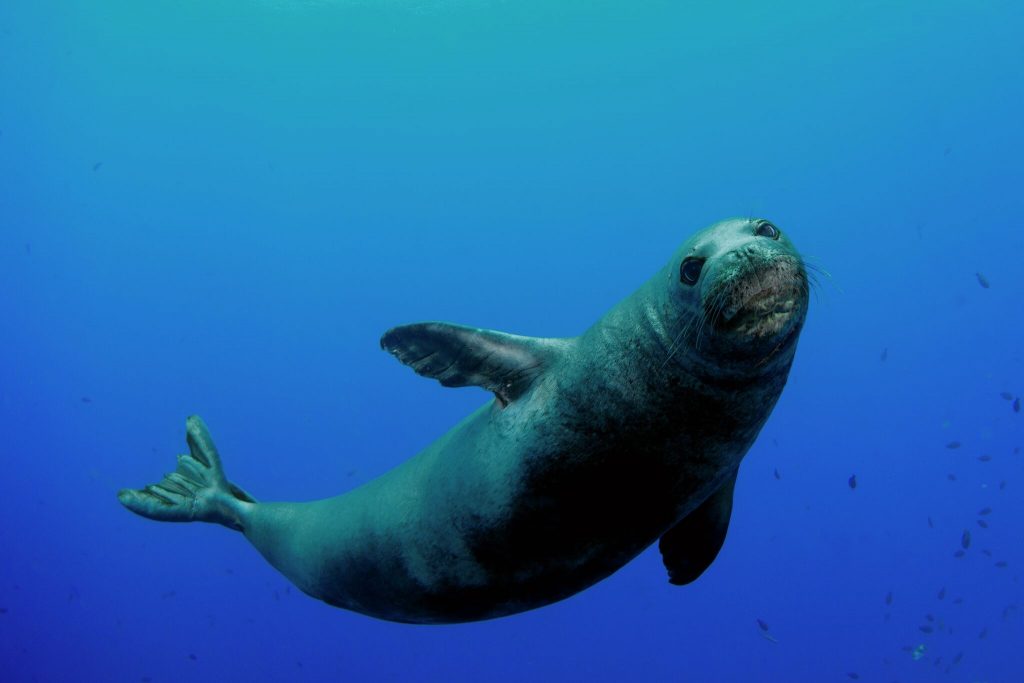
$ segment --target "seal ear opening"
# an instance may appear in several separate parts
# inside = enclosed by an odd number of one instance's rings
[[[420,375],[438,380],[445,387],[479,386],[494,393],[503,408],[527,392],[538,377],[553,364],[568,342],[564,340],[535,338],[439,322],[426,322],[395,327],[385,333],[380,342],[382,347]]]

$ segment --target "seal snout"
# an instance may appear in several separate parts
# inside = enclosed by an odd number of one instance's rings
[[[774,337],[788,330],[805,308],[807,283],[800,260],[786,255],[775,255],[771,257],[745,261],[742,266],[722,279],[720,286],[708,299],[713,310],[709,311],[719,331],[748,338]]]

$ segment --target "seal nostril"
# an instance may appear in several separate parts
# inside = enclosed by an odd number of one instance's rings
[[[704,259],[695,257],[688,257],[682,263],[680,269],[680,279],[682,283],[689,285],[695,284],[698,280],[704,263]]]
[[[781,233],[777,227],[767,221],[761,221],[755,229],[755,235],[769,238],[777,240],[780,237]]]

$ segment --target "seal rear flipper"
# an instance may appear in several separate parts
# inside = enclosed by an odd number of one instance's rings
[[[203,421],[196,415],[187,419],[187,441],[191,455],[179,455],[177,469],[166,475],[159,483],[149,485],[142,489],[123,489],[118,494],[119,501],[130,510],[142,516],[159,521],[185,522],[198,521],[218,523],[241,531],[244,504],[257,502],[241,488],[227,481],[217,450]]]
[[[381,347],[394,355],[420,375],[436,379],[445,387],[459,387],[476,385],[493,392],[503,407],[526,392],[536,378],[548,367],[568,342],[564,340],[527,337],[439,322],[427,322],[394,327],[381,337]]]
[[[697,508],[662,536],[659,542],[659,548],[669,575],[669,582],[675,585],[683,585],[693,582],[711,565],[724,543],[731,515],[734,488],[737,476],[735,471],[720,487]]]

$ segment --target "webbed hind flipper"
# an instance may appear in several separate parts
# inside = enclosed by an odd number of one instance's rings
[[[187,441],[190,451],[190,455],[179,455],[176,470],[166,475],[159,483],[149,485],[141,489],[123,489],[118,494],[119,501],[130,510],[142,516],[159,521],[185,522],[198,521],[218,523],[242,531],[242,520],[246,504],[256,503],[252,496],[226,479],[219,454],[204,422],[196,415],[187,419]]]
[[[683,585],[693,582],[713,563],[724,543],[731,517],[733,494],[737,475],[735,471],[722,485],[697,508],[681,520],[660,538],[659,545],[664,564],[669,574],[669,582],[675,585]]]

